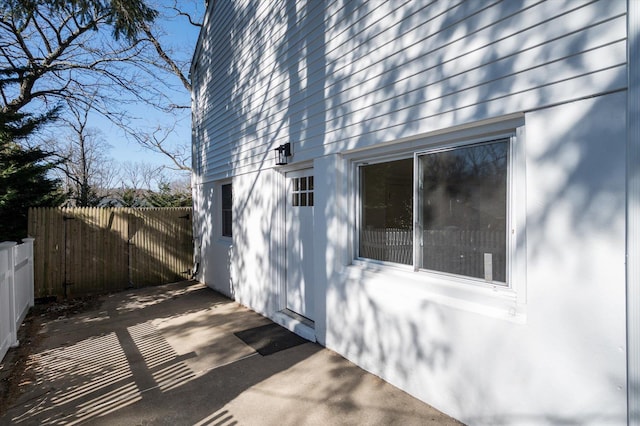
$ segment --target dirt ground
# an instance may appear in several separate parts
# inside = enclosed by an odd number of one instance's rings
[[[32,384],[36,379],[35,359],[32,355],[38,352],[40,342],[44,336],[41,331],[43,320],[60,319],[90,310],[99,308],[101,302],[97,296],[74,299],[59,302],[53,301],[38,303],[31,309],[18,331],[19,346],[9,350],[4,358],[0,363],[0,414],[10,407],[19,398],[25,386]]]

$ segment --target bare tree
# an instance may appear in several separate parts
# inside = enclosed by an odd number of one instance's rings
[[[0,0],[0,111],[10,113],[24,111],[41,113],[63,103],[94,110],[117,124],[134,139],[155,150],[171,157],[179,168],[187,167],[181,149],[174,149],[180,142],[168,137],[173,131],[175,122],[188,114],[190,85],[187,73],[192,45],[187,55],[179,55],[167,45],[163,44],[163,32],[155,19],[160,11],[172,14],[176,18],[185,18],[197,25],[192,17],[180,11],[176,1],[167,2],[159,1],[151,8],[142,0],[66,0]],[[135,106],[142,104],[153,108],[167,116],[158,121],[171,124],[162,127],[141,125],[142,117],[136,116]]]
[[[162,167],[143,162],[122,162],[120,169],[120,187],[129,188],[142,191],[151,189],[157,185],[165,177],[162,171]]]
[[[120,168],[120,187],[114,194],[116,203],[125,207],[140,207],[149,206],[162,207],[191,205],[191,195],[190,180],[188,176],[171,179],[163,172],[162,168],[148,163],[140,162],[123,162]]]
[[[139,127],[137,131],[133,129],[128,129],[130,136],[140,145],[152,151],[165,155],[172,161],[173,166],[166,166],[172,170],[189,172],[191,171],[190,162],[190,146],[183,143],[176,143],[177,135],[175,129],[175,122],[164,125],[157,125],[154,129],[142,130]]]
[[[108,145],[99,130],[88,126],[89,120],[90,106],[84,104],[78,105],[71,103],[68,108],[69,112],[62,120],[65,126],[59,129],[62,136],[51,140],[51,144],[57,148],[58,155],[62,158],[62,162],[58,169],[62,174],[61,179],[64,183],[69,197],[66,204],[81,207],[97,206],[106,197],[115,180],[116,171],[113,165],[113,160],[106,155]]]
[[[144,130],[139,126],[125,125],[121,122],[121,127],[127,131],[128,135],[140,145],[150,150],[167,156],[173,164],[172,169],[180,171],[191,171],[190,159],[191,155],[190,139],[180,140],[176,131],[176,124],[181,120],[190,120],[190,99],[185,98],[186,104],[170,103],[165,111],[170,111],[174,116],[174,120],[166,120]],[[142,30],[155,50],[160,61],[157,65],[161,67],[165,73],[174,75],[182,85],[186,92],[190,94],[192,89],[188,76],[192,51],[195,46],[191,46],[186,50],[188,54],[180,54],[175,47],[171,47],[166,40],[171,38],[159,25],[151,26],[144,24]],[[182,9],[178,7],[178,2],[176,0],[168,3],[161,3],[159,8],[161,15],[167,19],[186,19],[189,25],[199,28],[202,26],[197,17],[185,12],[184,8],[189,2],[185,1],[181,2]]]
[[[145,69],[141,62],[134,70],[123,68],[123,64],[144,53],[144,45],[137,36],[142,25],[153,20],[157,13],[140,1],[122,2],[79,1],[59,2],[13,1],[9,0],[0,2],[0,67],[3,76],[0,85],[3,112],[19,112],[29,104],[40,103],[32,107],[46,110],[48,106],[62,102],[83,102],[97,94],[102,101],[114,100],[110,90],[105,90],[107,85],[116,85],[136,98],[135,90],[138,86],[135,77]],[[105,37],[103,28],[111,28],[112,37]],[[106,103],[93,102],[95,108],[105,107]],[[128,16],[129,11],[134,18]]]

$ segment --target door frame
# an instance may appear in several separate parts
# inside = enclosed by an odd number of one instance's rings
[[[299,207],[294,206],[292,199],[294,189],[291,185],[293,179],[310,176],[314,177],[314,167],[307,167],[294,170],[290,170],[285,173],[285,201],[284,205],[285,215],[285,255],[284,259],[285,279],[285,309],[296,317],[314,322],[315,300],[313,245],[313,210],[309,211],[306,202],[307,198],[301,198]],[[304,251],[304,258],[292,255],[293,248],[288,245],[293,241],[291,237],[292,228],[298,230],[295,236],[299,243],[313,251]],[[304,296],[303,300],[295,302],[288,300],[292,289],[301,291]],[[301,274],[302,284],[290,281],[292,270],[298,270]],[[309,213],[311,213],[311,230],[305,229],[301,226],[295,226],[293,222],[296,217],[300,223],[305,223],[308,228]],[[296,264],[305,265],[309,267],[311,271],[304,266],[298,268]],[[314,208],[314,203],[309,207]],[[304,189],[302,193],[308,193]],[[301,207],[302,211],[298,211]]]
[[[272,278],[277,296],[273,298],[272,310],[273,314],[272,319],[281,325],[297,333],[310,340],[315,341],[315,335],[312,328],[305,330],[299,330],[301,325],[306,328],[297,318],[293,318],[286,315],[286,284],[287,239],[286,230],[286,210],[288,199],[286,174],[307,169],[314,170],[313,161],[307,161],[293,165],[274,168],[274,197],[276,201],[271,241],[272,264]]]

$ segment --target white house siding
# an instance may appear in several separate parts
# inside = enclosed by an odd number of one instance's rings
[[[231,240],[223,238],[219,235],[217,225],[220,220],[216,210],[220,200],[215,198],[219,195],[219,187],[210,182],[194,187],[194,232],[194,251],[196,258],[199,279],[229,297],[233,297],[233,290],[231,278],[231,263],[233,246]]]
[[[626,420],[625,261],[626,6],[623,0],[577,1],[372,1],[218,0],[211,3],[191,69],[194,89],[194,181],[201,263],[199,279],[269,317],[282,307],[284,240],[284,176],[274,165],[273,148],[290,141],[293,147],[293,164],[313,166],[316,181],[314,229],[316,340],[392,383],[468,424],[624,424]],[[490,288],[448,289],[430,275],[354,261],[353,160],[382,149],[391,152],[485,131],[489,123],[504,123],[519,122],[516,145],[522,152],[516,197],[523,215],[518,220],[518,271],[512,293],[495,295]],[[219,237],[219,183],[233,182],[233,239]]]
[[[202,140],[212,141],[200,146],[203,179],[215,178],[233,168],[237,174],[263,168],[272,148],[289,140],[289,133],[294,132],[296,160],[313,159],[319,155],[389,141],[455,125],[567,101],[626,87],[625,2],[621,0],[592,2],[572,1],[371,2],[357,1],[336,1],[323,3],[286,0],[266,1],[216,1],[203,33],[192,76],[197,84],[196,101],[200,114],[195,123]]]
[[[526,197],[527,213],[526,298],[521,319],[469,298],[457,299],[438,291],[436,281],[410,272],[370,269],[356,264],[341,269],[332,258],[330,248],[340,247],[341,220],[329,221],[326,229],[316,220],[320,232],[326,235],[325,259],[326,265],[326,345],[401,388],[469,424],[624,424],[626,412],[624,230],[624,187],[625,93],[617,93],[528,113],[525,118],[527,152],[526,175]]]

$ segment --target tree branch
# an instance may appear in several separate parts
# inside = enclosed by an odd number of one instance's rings
[[[156,38],[152,33],[148,25],[144,24],[142,28],[144,32],[160,57],[170,68],[174,75],[178,77],[187,91],[190,93],[192,89],[190,83],[188,79],[182,72],[175,62],[168,56]]]
[[[202,27],[202,23],[195,21],[189,13],[184,12],[177,7],[177,1],[174,1],[174,5],[170,8],[173,10],[177,13],[178,16],[185,16],[188,20],[191,25],[194,26],[201,28]]]

